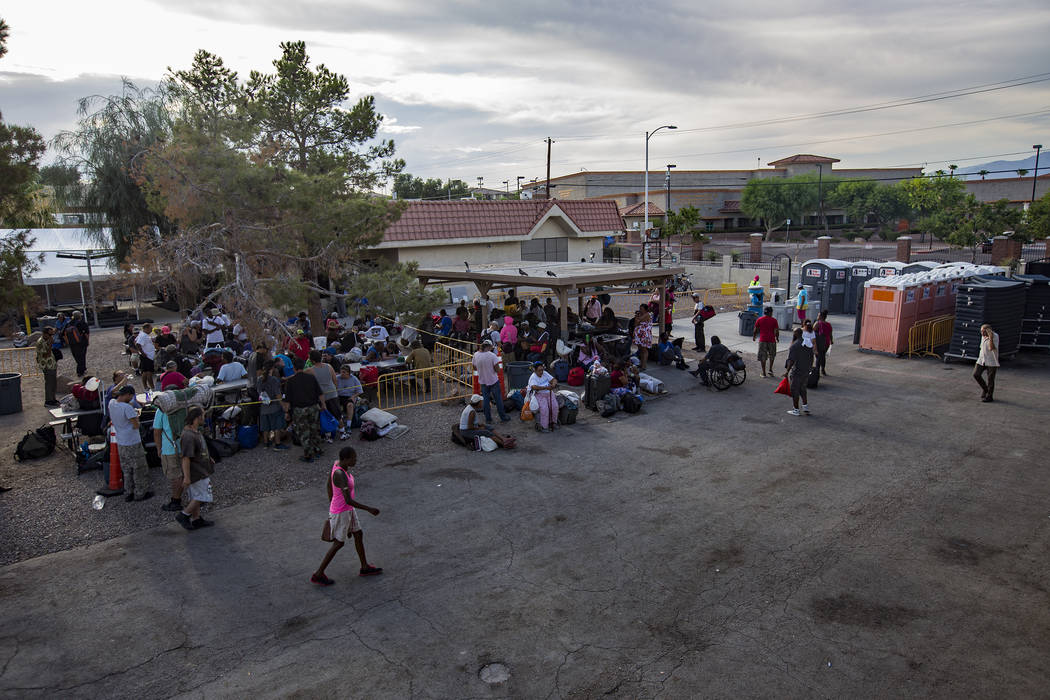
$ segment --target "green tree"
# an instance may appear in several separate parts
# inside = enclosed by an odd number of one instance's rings
[[[71,165],[57,164],[52,164],[40,168],[39,177],[40,184],[50,188],[54,194],[55,207],[58,211],[82,206],[84,198],[84,187],[78,170]]]
[[[661,237],[669,237],[677,235],[689,235],[695,240],[705,236],[699,229],[701,217],[700,211],[693,206],[685,206],[676,211],[668,212],[663,226],[660,230]]]
[[[741,210],[752,219],[761,219],[766,231],[766,239],[776,230],[785,225],[788,218],[801,224],[802,217],[807,213],[814,211],[819,205],[819,192],[818,177],[806,174],[789,178],[754,178],[748,181],[744,188],[741,199]],[[825,197],[829,196],[834,187],[833,183],[825,182]]]
[[[173,231],[173,223],[150,208],[140,182],[143,155],[154,145],[164,143],[171,138],[171,100],[164,87],[140,89],[125,79],[120,95],[84,97],[79,103],[77,128],[61,132],[52,142],[64,166],[74,168],[85,176],[87,181],[82,192],[82,204],[101,215],[89,226],[102,246],[113,247],[118,262],[124,260],[137,238],[155,229],[164,234]],[[104,226],[111,230],[108,237],[103,230]]]
[[[981,177],[982,182],[987,177],[985,176],[991,172],[986,169],[982,169],[978,171],[978,173]]]
[[[900,182],[898,186],[904,194],[908,205],[918,216],[917,226],[921,232],[921,240],[925,240],[926,233],[943,239],[955,228],[958,216],[955,211],[965,200],[965,185],[962,180],[949,177],[942,171],[938,171],[932,175],[915,178]]]
[[[937,216],[944,219],[944,227],[947,232],[944,238],[950,245],[972,249],[972,261],[976,261],[977,247],[985,241],[1006,231],[1015,231],[1021,221],[1021,212],[1011,207],[1008,200],[1002,199],[992,203],[981,202],[973,194],[968,194],[955,208]]]
[[[380,124],[371,98],[362,98],[350,111],[341,107],[349,92],[347,80],[320,66],[313,71],[302,43],[285,43],[272,76],[255,72],[244,84],[217,56],[200,51],[187,71],[171,72],[167,88],[177,101],[177,111],[171,139],[149,149],[140,181],[147,189],[151,206],[179,225],[173,234],[144,242],[135,250],[134,263],[154,276],[172,279],[197,302],[202,275],[218,272],[218,285],[208,297],[220,301],[255,331],[282,329],[279,317],[307,305],[316,328],[322,325],[320,297],[337,295],[330,287],[347,284],[356,272],[360,249],[378,242],[404,206],[367,192],[401,165],[392,160],[393,142],[370,143]]]
[[[7,54],[7,42],[9,35],[9,25],[0,17],[0,59]]]
[[[407,173],[400,173],[394,177],[393,190],[398,199],[424,199],[461,198],[470,195],[469,186],[460,179],[443,181],[437,178],[429,178],[425,180]]]
[[[871,218],[881,229],[887,229],[896,220],[909,214],[910,208],[905,194],[898,186],[882,184],[869,180],[847,180],[839,183],[827,201],[833,206],[845,210],[850,219],[858,225],[862,225]]]
[[[1050,191],[1032,203],[1026,215],[1022,229],[1025,237],[1028,241],[1050,238]]]
[[[420,285],[415,275],[419,263],[412,262],[406,265],[382,264],[375,268],[361,269],[346,280],[346,290],[352,303],[358,307],[361,313],[379,314],[388,318],[399,317],[403,321],[414,325],[424,313],[431,312],[447,300],[445,290],[438,288],[425,288]]]
[[[1029,171],[1026,169],[1021,168],[1023,169],[1017,169],[1016,171],[1018,175],[1019,178],[1023,178],[1027,175]]]

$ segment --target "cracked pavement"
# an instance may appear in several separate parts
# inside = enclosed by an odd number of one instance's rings
[[[369,559],[387,571],[381,577],[358,578],[356,555],[346,547],[327,570],[337,584],[322,589],[307,582],[327,546],[318,540],[326,509],[324,484],[215,511],[216,527],[188,534],[174,523],[82,548],[47,555],[0,568],[0,697],[188,697],[593,698],[932,696],[1036,697],[1050,687],[1050,566],[1050,481],[1046,477],[1050,358],[1023,355],[999,372],[997,403],[980,405],[968,366],[863,355],[848,347],[831,358],[831,374],[810,397],[815,416],[795,419],[752,360],[746,384],[717,394],[697,387],[686,373],[656,369],[673,393],[632,416],[589,420],[548,435],[527,433],[513,452],[473,453],[454,447],[411,464],[367,470],[358,477],[358,496],[382,511],[378,519],[361,513]],[[490,687],[477,674],[486,663],[506,663],[511,678]]]

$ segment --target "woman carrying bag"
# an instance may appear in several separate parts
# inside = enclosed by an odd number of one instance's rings
[[[527,384],[530,397],[535,397],[538,403],[538,413],[535,417],[537,430],[541,432],[549,432],[557,428],[556,423],[558,412],[558,407],[556,397],[557,381],[551,374],[546,371],[542,361],[534,361],[533,366],[534,371]]]

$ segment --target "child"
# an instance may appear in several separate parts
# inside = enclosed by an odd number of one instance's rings
[[[212,486],[210,478],[214,471],[214,464],[209,454],[204,437],[199,431],[205,419],[203,409],[199,406],[192,406],[187,410],[185,426],[180,439],[180,450],[182,457],[183,488],[189,499],[187,506],[175,515],[176,521],[186,529],[190,531],[210,526],[214,524],[200,516],[201,504],[213,502]]]
[[[311,583],[324,586],[332,585],[334,581],[325,575],[325,570],[339,550],[344,546],[348,532],[352,535],[361,566],[359,576],[369,576],[381,574],[384,569],[368,564],[363,543],[363,534],[358,521],[355,508],[360,508],[378,517],[380,510],[363,504],[354,500],[355,492],[354,479],[348,470],[356,465],[356,451],[348,445],[340,450],[338,461],[333,464],[327,487],[330,500],[329,521],[333,540],[318,569],[311,577]]]

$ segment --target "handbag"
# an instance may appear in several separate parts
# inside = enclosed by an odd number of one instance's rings
[[[773,393],[782,394],[791,397],[791,386],[789,381],[787,377],[783,377]]]
[[[321,537],[321,540],[325,542],[332,542],[333,538],[331,528],[331,522],[327,517],[325,520]]]

